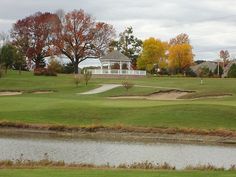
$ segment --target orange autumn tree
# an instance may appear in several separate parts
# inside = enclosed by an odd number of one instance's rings
[[[45,13],[39,12],[36,13],[23,19],[19,20],[13,25],[13,29],[11,31],[11,35],[13,42],[13,43],[29,60],[34,62],[35,64],[35,68],[45,67],[44,66],[44,58],[49,56],[52,55],[53,51],[54,51],[53,40],[55,39],[55,35],[58,31],[58,27],[59,21],[57,15],[47,12]]]
[[[193,61],[194,54],[193,53],[193,49],[191,45],[190,44],[189,36],[187,34],[183,33],[170,40],[169,44],[170,46],[168,56],[168,64],[169,68],[174,69],[179,73],[184,73],[187,68],[188,68],[192,65]]]
[[[181,73],[183,73],[185,70],[186,69],[192,65],[193,61],[193,55],[194,57],[192,50],[192,46],[189,44],[183,44],[179,45],[180,44],[169,47],[169,51],[168,64],[170,68],[178,70]]]
[[[137,65],[139,69],[144,69],[148,71],[151,71],[154,67],[156,64],[158,67],[159,68],[166,68],[167,66],[167,53],[168,45],[166,42],[162,42],[161,40],[153,38],[148,38],[150,39],[145,40],[143,44],[143,50],[140,56],[137,61]]]
[[[58,49],[60,53],[66,56],[70,59],[73,64],[74,68],[74,73],[78,75],[78,64],[85,60],[89,58],[99,57],[106,52],[107,48],[108,49],[113,37],[115,36],[115,32],[112,26],[108,24],[100,22],[96,22],[94,18],[82,10],[74,10],[74,11],[67,13],[64,17],[60,17],[61,21],[60,26],[60,30],[57,34],[57,40],[54,44]]]

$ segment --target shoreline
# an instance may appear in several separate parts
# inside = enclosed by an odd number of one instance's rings
[[[89,164],[83,163],[66,163],[63,161],[52,161],[47,159],[43,159],[38,161],[26,160],[18,160],[17,162],[10,160],[6,160],[0,161],[0,171],[4,169],[20,169],[18,170],[27,169],[31,169],[29,170],[36,169],[70,169],[85,170],[83,169],[92,170],[119,170],[140,171],[152,171],[156,172],[160,171],[173,172],[191,172],[202,171],[208,172],[212,171],[216,172],[218,171],[227,172],[232,171],[232,172],[236,171],[236,166],[232,164],[230,168],[218,167],[208,164],[208,165],[186,166],[186,167],[182,169],[178,169],[174,166],[169,165],[168,163],[156,164],[146,161],[139,163],[125,164],[121,164],[117,166],[112,166],[108,164],[100,165]]]
[[[145,128],[146,131],[141,131],[139,128],[135,131],[134,127],[132,130],[123,128],[102,127],[98,128],[98,127],[94,128],[90,127],[90,128],[79,127],[71,129],[65,130],[67,129],[58,129],[50,127],[45,126],[40,128],[34,125],[27,124],[27,126],[23,127],[6,126],[0,125],[0,137],[24,137],[33,138],[37,137],[44,138],[76,138],[93,139],[107,141],[117,141],[149,143],[167,143],[190,144],[213,145],[236,146],[236,137],[234,134],[225,136],[221,136],[216,133],[208,134],[186,133],[180,131],[172,132],[173,133],[162,131],[157,131],[160,129],[149,129],[149,133]]]

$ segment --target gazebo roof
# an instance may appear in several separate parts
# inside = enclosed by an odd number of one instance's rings
[[[120,52],[116,50],[113,51],[104,56],[100,58],[100,61],[105,61],[103,60],[108,61],[108,60],[111,61],[117,61],[115,62],[122,61],[131,61],[131,59],[130,59],[126,56]]]

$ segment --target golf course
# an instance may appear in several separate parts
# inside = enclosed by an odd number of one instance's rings
[[[74,75],[61,74],[56,77],[35,76],[30,72],[24,72],[20,75],[15,71],[11,71],[0,80],[0,122],[2,128],[12,127],[21,129],[38,127],[63,127],[63,131],[67,131],[66,127],[84,127],[91,128],[95,127],[132,129],[134,131],[140,129],[150,130],[161,129],[171,129],[173,134],[175,130],[184,130],[186,134],[194,132],[204,132],[211,131],[230,132],[234,134],[236,131],[236,79],[203,78],[204,83],[200,84],[200,78],[174,77],[149,77],[127,78],[123,77],[115,78],[100,78],[92,77],[87,86],[81,79],[77,87],[74,81]],[[0,172],[0,177],[9,177],[13,176],[22,177],[35,177],[45,175],[52,177],[69,176],[97,176],[106,177],[110,176],[119,177],[125,176],[166,177],[204,177],[233,177],[236,171],[213,171],[209,169],[205,171],[191,170],[176,171],[162,170],[147,170],[99,169],[73,168],[61,167],[57,168],[48,166],[46,168],[38,166],[33,169],[27,169],[28,167],[20,167],[23,169],[14,169],[14,167],[2,164]],[[165,99],[146,99],[154,94],[167,93],[170,91],[187,92],[179,98]],[[82,94],[101,87],[105,84],[116,84],[115,88],[96,94]],[[125,82],[132,83],[133,87],[127,90],[122,84]]]
[[[82,80],[78,87],[74,84],[74,75],[60,75],[57,77],[33,76],[31,72],[25,72],[20,75],[12,71],[4,77],[0,79],[0,89],[2,93],[7,92],[20,92],[23,94],[17,95],[2,95],[0,98],[0,121],[29,124],[46,124],[53,125],[76,126],[80,127],[85,126],[106,126],[113,127],[117,126],[130,127],[163,128],[178,128],[206,130],[227,130],[236,131],[236,91],[235,87],[236,83],[236,79],[230,79],[206,78],[201,86],[199,78],[173,77],[149,77],[126,79],[128,78],[115,78],[111,79],[107,78],[92,78],[87,86]],[[112,97],[127,96],[132,96],[149,95],[161,91],[174,89],[185,91],[194,91],[182,97],[182,99],[170,100],[158,100],[136,99],[109,99]],[[79,94],[99,87],[103,84],[121,84],[125,81],[130,82],[135,85],[131,89],[127,90],[122,86],[101,93],[89,95]]]

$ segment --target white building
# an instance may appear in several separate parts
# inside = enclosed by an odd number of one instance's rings
[[[131,59],[124,55],[120,52],[116,50],[113,51],[104,56],[99,59],[101,63],[101,65],[100,69],[95,69],[91,70],[93,75],[127,75],[142,76],[146,76],[146,71],[137,70],[133,70],[131,66]],[[112,69],[112,67],[114,64],[118,64],[119,65],[119,69]],[[127,69],[124,69],[122,66],[125,64],[127,67]]]

